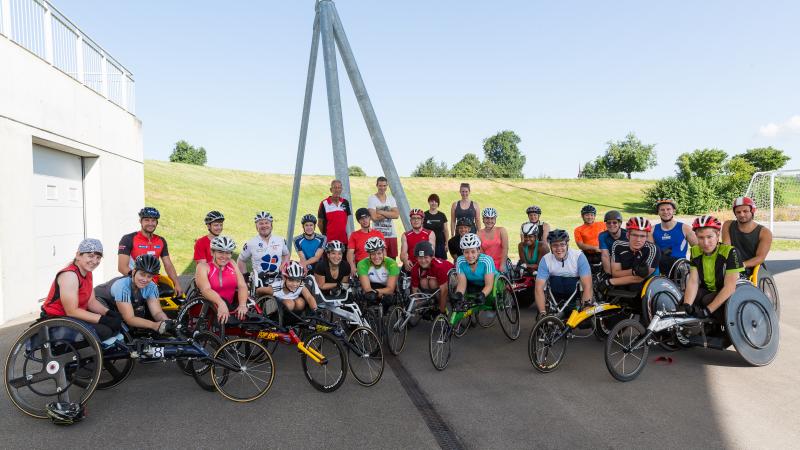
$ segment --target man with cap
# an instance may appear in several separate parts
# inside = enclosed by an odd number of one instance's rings
[[[384,238],[383,234],[379,231],[371,229],[371,216],[368,208],[359,208],[356,212],[356,219],[361,228],[352,232],[348,240],[347,249],[347,261],[351,268],[351,273],[357,273],[357,263],[369,255],[363,246],[369,238],[375,236]]]
[[[454,269],[454,265],[445,259],[434,258],[434,247],[429,241],[421,241],[415,245],[413,252],[416,262],[411,270],[411,285],[412,293],[421,292],[430,294],[439,290],[438,301],[438,306],[441,313],[446,313],[446,307],[449,296],[448,287],[449,271]]]
[[[435,235],[432,231],[423,228],[423,224],[424,212],[420,209],[415,208],[410,211],[409,216],[412,229],[404,233],[401,237],[401,247],[400,258],[404,268],[407,272],[411,271],[412,266],[416,263],[416,257],[413,251],[418,243],[423,242],[430,242],[432,246],[436,247]]]

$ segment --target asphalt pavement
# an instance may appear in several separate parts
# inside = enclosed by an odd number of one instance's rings
[[[451,362],[445,371],[435,371],[428,357],[429,322],[423,322],[409,331],[407,346],[401,356],[387,363],[383,378],[375,387],[360,387],[350,376],[339,390],[328,395],[314,390],[303,377],[297,352],[280,346],[274,355],[277,374],[271,390],[265,397],[248,404],[235,403],[201,389],[172,364],[138,365],[129,380],[109,391],[97,391],[88,404],[89,417],[77,426],[57,428],[45,420],[32,419],[18,411],[9,400],[0,401],[0,429],[4,430],[5,448],[74,448],[90,446],[121,448],[440,448],[580,448],[792,448],[800,439],[800,371],[799,306],[791,300],[800,293],[800,252],[774,252],[768,266],[775,275],[781,299],[781,348],[775,361],[767,367],[748,367],[735,351],[692,349],[668,354],[674,361],[668,365],[656,365],[653,359],[666,353],[652,348],[650,362],[638,380],[620,384],[609,375],[604,364],[602,344],[592,337],[570,341],[565,360],[555,372],[543,375],[534,370],[527,358],[527,342],[534,318],[533,310],[522,311],[522,332],[518,340],[509,342],[497,325],[488,329],[474,328],[453,343]],[[5,355],[24,324],[0,328],[0,350]]]

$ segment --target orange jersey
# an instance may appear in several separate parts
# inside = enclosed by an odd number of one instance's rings
[[[599,240],[598,238],[600,233],[606,230],[606,226],[604,222],[595,222],[590,225],[584,224],[575,228],[574,235],[576,242],[599,247]]]

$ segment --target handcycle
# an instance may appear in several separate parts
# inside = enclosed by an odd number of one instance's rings
[[[511,260],[507,258],[506,265],[506,275],[512,283],[512,287],[515,292],[520,308],[528,308],[535,302],[534,290],[537,271],[522,266],[522,261],[519,261],[515,266],[511,266]]]
[[[162,309],[169,317],[174,318],[187,298],[191,298],[191,295],[196,292],[196,287],[193,279],[187,292],[179,296],[176,295],[175,290],[175,283],[169,276],[163,275],[159,275],[158,279],[159,301]]]
[[[681,298],[675,296],[675,291],[654,297],[651,318],[646,328],[640,320],[630,319],[622,321],[613,328],[605,346],[605,362],[610,374],[619,381],[630,381],[638,377],[646,365],[650,345],[661,342],[659,336],[671,336],[680,347],[699,347],[723,350],[733,345],[741,357],[750,365],[761,366],[770,364],[777,354],[780,338],[779,321],[768,297],[748,280],[740,280],[734,292],[724,305],[725,323],[720,323],[713,317],[700,319],[677,309]]]
[[[464,298],[467,308],[454,307],[449,314],[439,314],[433,322],[431,329],[429,347],[430,358],[433,365],[437,370],[444,370],[450,361],[452,337],[460,322],[482,311],[490,311],[495,313],[505,335],[511,340],[515,340],[519,337],[520,329],[520,316],[519,307],[510,281],[503,275],[497,275],[491,294],[483,303],[475,303],[476,293],[465,293]]]
[[[395,290],[392,299],[391,304],[385,306],[383,301],[372,297],[362,289],[359,278],[353,274],[350,285],[354,299],[359,306],[364,318],[368,323],[370,328],[379,337],[382,342],[388,338],[387,329],[388,313],[394,306],[406,304],[409,298],[410,292],[410,275],[403,271],[401,271],[398,277]]]

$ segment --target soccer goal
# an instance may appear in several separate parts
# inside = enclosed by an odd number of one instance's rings
[[[800,170],[777,170],[779,171],[758,172],[753,175],[745,195],[753,199],[757,207],[756,220],[768,224],[775,237],[783,238],[800,239],[800,198]]]

